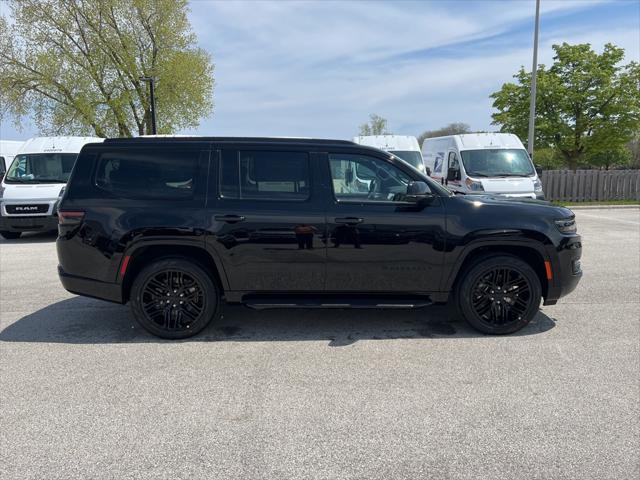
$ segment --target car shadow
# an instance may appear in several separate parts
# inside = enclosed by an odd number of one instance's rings
[[[450,321],[446,306],[433,306],[417,310],[315,310],[309,309],[256,311],[242,306],[223,306],[221,318],[207,327],[203,332],[184,342],[251,341],[327,341],[329,346],[335,347],[349,345],[361,340],[456,338],[491,338],[475,331],[462,321]],[[9,325],[0,332],[0,342],[39,342],[80,344],[172,342],[154,337],[141,328],[133,319],[127,307],[82,297],[74,297],[48,306],[24,317]],[[540,312],[528,326],[511,336],[541,334],[555,327],[555,320]]]
[[[7,239],[0,237],[0,245],[9,244],[22,244],[43,243],[47,243],[54,242],[57,237],[57,231],[52,231],[50,232],[26,232],[21,235],[19,239]]]

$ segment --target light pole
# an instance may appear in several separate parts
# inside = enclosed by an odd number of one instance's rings
[[[155,96],[154,90],[155,84],[155,77],[140,77],[140,80],[149,83],[150,95],[150,104],[151,126],[151,133],[155,136],[157,132],[156,123],[156,119]]]
[[[535,28],[534,33],[533,62],[532,68],[530,102],[530,113],[528,131],[528,144],[527,146],[529,155],[533,160],[534,149],[535,127],[536,96],[537,64],[538,43],[539,25],[540,0],[536,0]]]

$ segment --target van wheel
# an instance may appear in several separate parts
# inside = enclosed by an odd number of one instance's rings
[[[529,264],[513,256],[502,255],[484,258],[470,268],[458,285],[456,294],[463,317],[475,329],[488,334],[507,334],[515,332],[526,326],[534,317],[538,311],[542,295],[540,281],[536,273]]]
[[[136,277],[133,283],[131,293],[131,310],[137,321],[149,332],[162,338],[171,339],[181,339],[195,335],[204,329],[219,312],[220,294],[218,287],[207,273],[199,266],[186,258],[163,258],[144,268]]]
[[[10,240],[13,239],[17,239],[21,236],[21,232],[20,232],[0,231],[0,236],[1,236],[6,239]]]

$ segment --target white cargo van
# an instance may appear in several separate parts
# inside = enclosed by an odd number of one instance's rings
[[[477,134],[464,134],[424,139],[422,152],[425,164],[432,178],[436,179],[453,191],[468,194],[488,193],[515,197],[544,198],[542,186],[530,157],[518,137],[514,134],[496,133],[481,133]]]
[[[15,155],[24,142],[22,141],[0,140],[0,179],[4,176]]]
[[[353,138],[353,142],[362,145],[374,147],[393,154],[400,158],[421,172],[425,173],[425,167],[419,144],[415,136],[388,135],[375,135],[373,136],[357,136]]]
[[[37,137],[25,141],[18,150],[2,181],[0,191],[0,236],[9,239],[18,238],[24,231],[49,231],[57,228],[57,217],[56,206],[62,194],[78,154],[83,146],[88,143],[103,142],[102,138],[86,137]]]

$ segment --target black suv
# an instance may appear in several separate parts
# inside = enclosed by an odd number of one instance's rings
[[[256,309],[293,307],[312,308],[416,308],[449,301],[472,326],[487,334],[507,334],[521,329],[536,315],[542,297],[546,306],[574,290],[581,276],[581,245],[572,211],[540,201],[470,195],[458,197],[393,155],[349,142],[334,140],[193,137],[114,139],[82,148],[59,208],[59,236],[57,242],[60,281],[70,292],[130,305],[134,316],[149,332],[164,338],[183,338],[196,334],[218,315],[222,301],[243,304]]]

